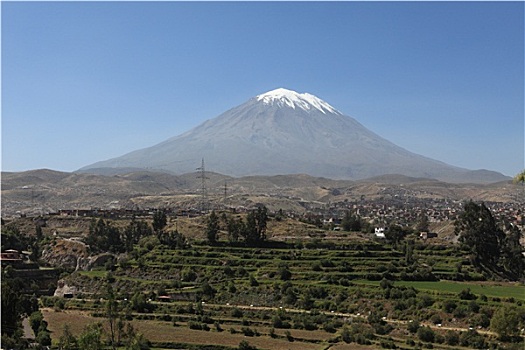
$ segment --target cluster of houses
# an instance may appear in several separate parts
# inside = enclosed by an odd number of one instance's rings
[[[365,220],[370,222],[374,222],[378,226],[387,226],[393,222],[402,225],[410,225],[419,220],[422,216],[426,216],[430,222],[454,221],[463,210],[463,202],[440,199],[423,199],[419,198],[415,199],[402,201],[397,200],[373,200],[354,203],[345,202],[333,203],[329,209],[317,208],[318,213],[325,216],[343,217],[346,211],[350,211]],[[496,221],[511,223],[523,228],[525,223],[525,216],[524,209],[520,207],[519,203],[511,202],[504,203],[496,202],[485,202],[485,204],[491,211]]]

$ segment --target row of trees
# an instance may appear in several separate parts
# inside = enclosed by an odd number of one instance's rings
[[[241,217],[234,218],[234,217],[223,215],[222,220],[225,225],[225,229],[228,235],[228,240],[233,243],[239,242],[242,239],[247,245],[256,245],[266,240],[266,234],[268,218],[268,212],[266,207],[263,206],[248,213],[246,217],[246,221]],[[221,230],[221,220],[214,210],[212,211],[208,218],[207,222],[206,235],[208,240],[211,244],[215,244],[219,239],[219,234]]]
[[[151,226],[143,220],[132,219],[126,227],[122,229],[114,226],[111,222],[107,222],[101,218],[97,220],[93,219],[90,225],[89,232],[84,242],[88,244],[93,252],[105,252],[120,253],[133,251],[135,245],[139,243],[143,238],[156,236],[158,242],[172,248],[183,248],[187,243],[185,237],[177,231],[168,231],[165,229],[167,225],[167,217],[164,211],[160,210],[154,213]]]

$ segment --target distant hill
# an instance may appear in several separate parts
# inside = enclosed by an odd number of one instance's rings
[[[205,187],[212,207],[251,207],[259,203],[266,205],[271,209],[283,209],[301,212],[305,210],[306,206],[321,207],[329,203],[349,201],[357,201],[363,198],[370,199],[391,198],[397,193],[410,197],[446,199],[508,202],[516,200],[516,196],[523,193],[522,187],[509,181],[487,184],[453,184],[430,179],[412,178],[401,175],[389,175],[356,181],[348,180],[337,180],[300,174],[294,175],[254,176],[234,177],[206,171]],[[63,209],[159,208],[157,207],[197,208],[201,199],[202,180],[198,172],[176,175],[159,172],[140,171],[110,176],[91,174],[58,172],[44,169],[17,173],[2,173],[2,216],[12,216],[18,213],[35,214],[42,214]]]
[[[287,89],[277,89],[252,98],[246,102],[229,110],[217,117],[209,120],[189,131],[148,148],[138,150],[113,159],[102,161],[83,167],[80,171],[107,175],[138,170],[158,170],[179,174],[189,173],[199,167],[204,157],[208,170],[237,177],[243,176],[301,174],[319,177],[356,180],[389,174],[399,174],[411,177],[437,179],[442,181],[462,183],[487,183],[510,179],[499,173],[485,170],[473,171],[449,165],[408,151],[379,136],[366,128],[353,118],[345,115],[318,97],[305,93],[301,94]]]

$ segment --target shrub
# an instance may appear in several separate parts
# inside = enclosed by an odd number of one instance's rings
[[[246,340],[242,340],[239,344],[238,349],[241,350],[257,350],[257,348],[256,347],[249,344]]]
[[[341,335],[341,339],[346,343],[351,343],[352,341],[352,335],[349,329],[346,326],[342,328]]]
[[[243,311],[238,308],[234,308],[231,313],[231,316],[236,318],[240,318],[243,317]]]
[[[459,305],[453,312],[454,317],[459,318],[463,318],[467,316],[468,314],[468,308],[464,305]]]
[[[255,334],[254,330],[250,329],[252,328],[247,327],[243,327],[242,326],[241,331],[244,335],[245,336],[253,337]]]
[[[413,320],[408,322],[407,327],[408,331],[412,333],[416,333],[420,327],[420,324],[418,320]]]
[[[286,281],[290,280],[292,276],[292,274],[288,267],[289,266],[284,265],[279,268],[279,276],[281,280]]]
[[[317,262],[312,265],[312,270],[318,272],[323,271],[323,270],[320,263]]]
[[[289,342],[293,342],[295,340],[293,336],[291,335],[290,331],[286,331],[285,334],[286,337]]]
[[[467,288],[458,293],[458,297],[462,300],[474,300],[477,298],[476,295],[471,292],[470,288]]]
[[[430,327],[426,326],[424,327],[420,327],[417,331],[417,335],[420,340],[426,342],[433,342],[434,340],[435,335],[433,330]]]
[[[269,335],[271,338],[275,338],[277,337],[277,333],[276,335],[275,330],[273,326],[272,328],[270,328]]]
[[[51,337],[49,332],[47,331],[39,331],[36,337],[36,341],[42,346],[50,346],[51,344]]]
[[[291,326],[289,322],[285,321],[283,321],[281,317],[276,315],[272,319],[272,326],[275,328],[287,329],[291,328]]]
[[[430,321],[434,324],[440,324],[442,323],[442,319],[440,315],[438,314],[433,314],[430,319]]]
[[[477,349],[481,349],[485,348],[485,341],[483,337],[478,333],[474,330],[470,330],[466,332],[462,332],[462,333],[459,340],[461,346],[467,346],[472,347]]]
[[[332,322],[328,322],[323,325],[323,329],[327,332],[331,333],[335,333],[336,331],[336,325]]]
[[[457,306],[455,302],[451,300],[446,300],[443,304],[443,310],[448,313],[452,313],[456,308]]]
[[[259,283],[252,274],[251,276],[250,274],[249,279],[250,286],[254,287],[259,286]]]
[[[459,335],[456,331],[448,330],[445,334],[445,341],[447,345],[449,345],[454,346],[459,344],[460,339]]]
[[[44,320],[43,317],[42,313],[40,311],[36,311],[32,313],[29,318],[29,322],[30,326],[35,334],[37,334],[43,320]]]

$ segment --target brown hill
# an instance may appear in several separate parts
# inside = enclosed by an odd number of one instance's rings
[[[504,202],[515,201],[523,188],[509,181],[490,184],[453,184],[432,180],[402,176],[383,176],[356,182],[348,180],[336,180],[299,174],[289,175],[232,177],[206,171],[205,185],[208,199],[212,206],[253,206],[259,203],[267,205],[271,209],[284,209],[298,211],[303,211],[308,207],[321,207],[330,202],[356,201],[364,199],[393,198],[400,195],[409,198],[426,198]],[[2,173],[2,216],[13,216],[21,213],[32,214],[42,214],[64,209],[163,207],[196,208],[201,200],[202,188],[202,178],[198,172],[178,176],[165,173],[144,171],[108,176],[88,174],[59,172],[44,169],[15,173]]]

